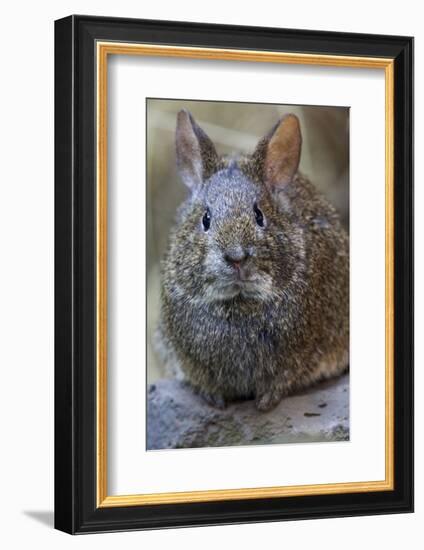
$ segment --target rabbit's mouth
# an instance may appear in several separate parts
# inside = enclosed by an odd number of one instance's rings
[[[247,277],[241,276],[237,276],[237,278],[215,280],[206,286],[206,297],[209,302],[230,300],[239,297],[248,300],[254,300],[267,301],[273,297],[272,287],[273,288],[271,277],[268,275],[260,276],[256,275]]]
[[[206,259],[203,283],[203,294],[202,299],[210,303],[236,299],[254,301],[267,301],[275,299],[275,286],[271,275],[268,271],[264,262],[259,266],[254,257],[238,258],[226,258],[220,251],[216,254],[211,250]]]

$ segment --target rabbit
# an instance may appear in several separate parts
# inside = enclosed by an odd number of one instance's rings
[[[286,396],[304,389],[322,380],[339,375],[347,369],[349,357],[349,240],[335,209],[298,170],[302,139],[299,119],[293,114],[284,115],[258,144],[252,154],[235,157],[219,157],[213,143],[187,110],[181,110],[177,116],[176,139],[176,157],[179,174],[189,190],[187,198],[178,209],[176,223],[171,233],[161,272],[161,312],[156,340],[163,359],[175,376],[188,384],[212,406],[222,408],[232,401],[254,399],[258,411],[269,411]]]

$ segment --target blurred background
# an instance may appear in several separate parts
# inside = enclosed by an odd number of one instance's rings
[[[339,211],[343,223],[348,231],[349,223],[349,107],[302,106],[152,99],[147,99],[147,293],[147,372],[148,384],[164,376],[164,370],[155,353],[152,343],[159,316],[160,304],[160,262],[166,249],[169,231],[174,221],[176,209],[186,196],[187,189],[181,181],[176,170],[175,149],[175,137],[176,115],[181,108],[188,109],[214,143],[218,154],[251,153],[260,138],[267,133],[282,115],[291,112],[299,117],[301,124],[303,143],[299,170],[308,177]]]

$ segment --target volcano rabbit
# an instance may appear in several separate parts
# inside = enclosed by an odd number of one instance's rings
[[[177,165],[181,178],[189,189],[189,195],[180,207],[162,268],[161,309],[158,343],[163,359],[175,374],[187,382],[212,405],[222,408],[229,401],[254,398],[258,409],[264,412],[277,405],[283,397],[324,379],[341,374],[347,368],[349,343],[349,260],[348,239],[335,210],[304,176],[298,172],[302,141],[299,120],[293,113],[283,116],[265,137],[260,140],[252,154],[235,158],[220,157],[210,139],[187,111],[181,110],[177,116],[176,145]]]

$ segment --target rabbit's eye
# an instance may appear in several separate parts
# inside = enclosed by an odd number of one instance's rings
[[[209,208],[207,208],[203,216],[202,221],[203,226],[205,231],[208,231],[209,227],[210,227],[211,215]]]
[[[264,217],[262,212],[259,208],[255,202],[253,208],[257,224],[261,227],[265,226],[264,225]]]

